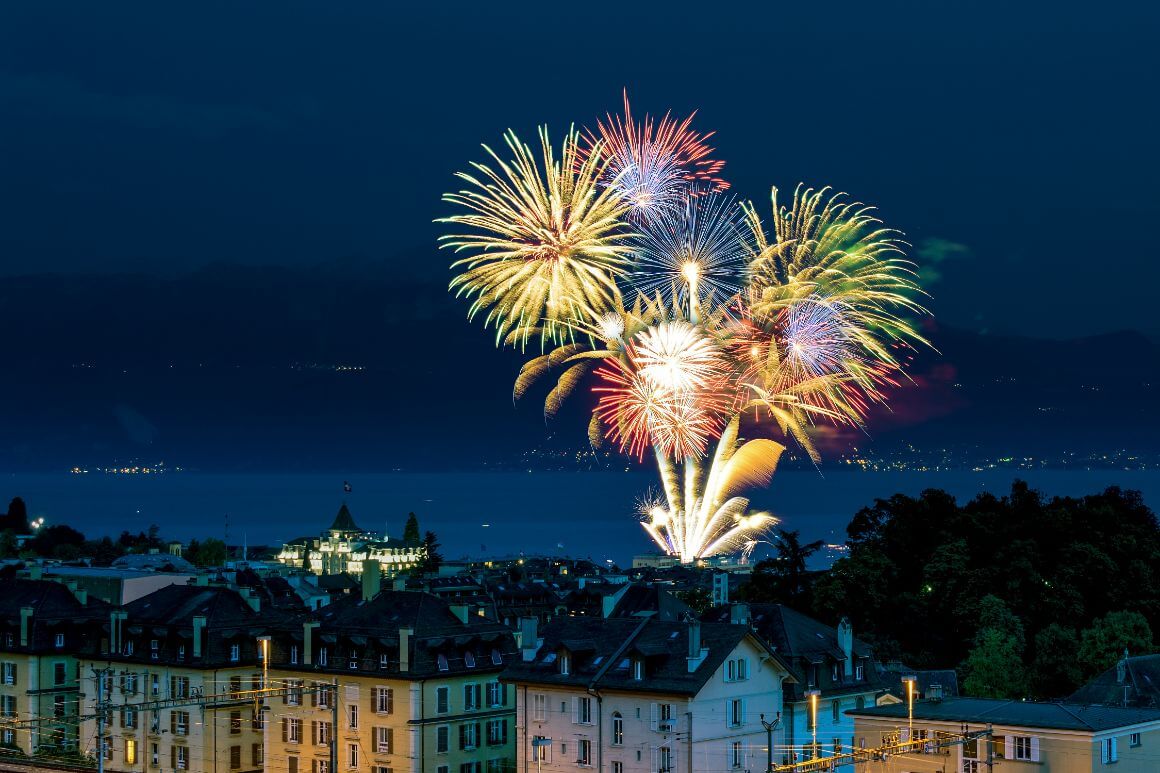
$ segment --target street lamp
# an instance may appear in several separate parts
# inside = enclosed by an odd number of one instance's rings
[[[917,676],[913,674],[909,674],[902,677],[902,682],[906,685],[906,689],[908,709],[908,732],[907,741],[913,740],[913,703],[915,687]]]
[[[764,713],[760,714],[760,720],[767,733],[767,773],[772,773],[773,767],[773,731],[779,728],[781,717],[781,713],[779,710],[772,722],[767,722],[764,718]]]
[[[805,694],[809,698],[812,733],[812,739],[811,758],[818,756],[817,731],[817,711],[820,691],[815,689],[805,691]]]

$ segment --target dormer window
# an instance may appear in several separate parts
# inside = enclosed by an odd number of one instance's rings
[[[177,656],[179,660],[184,660],[186,656],[186,649],[185,645],[179,645],[178,647]]]
[[[437,666],[439,671],[445,672],[449,670],[449,665],[447,656],[444,654],[437,654]]]
[[[385,654],[380,654],[379,667],[381,669],[387,669],[389,665],[389,655]]]
[[[150,657],[155,660],[159,659],[159,641],[156,639],[152,639],[150,643],[150,649],[151,653]]]
[[[643,680],[645,671],[643,659],[638,658],[631,661],[632,677],[635,680]]]
[[[290,646],[290,652],[289,661],[291,665],[297,665],[299,662],[299,646],[295,644]]]
[[[865,670],[864,662],[860,659],[856,666],[855,671],[855,679],[858,681],[863,681],[865,678],[864,668]]]
[[[240,660],[240,645],[236,643],[230,645],[230,662],[236,662]]]
[[[318,665],[323,667],[327,666],[328,662],[328,650],[325,646],[319,649]]]
[[[559,652],[558,661],[559,675],[570,675],[570,652],[563,650]]]
[[[358,667],[358,657],[356,653],[352,652],[348,658],[348,668],[355,671]]]
[[[498,649],[492,649],[491,654],[491,661],[493,665],[503,665],[502,655]]]
[[[64,633],[56,633],[54,642],[56,648],[63,648],[65,644],[65,637]]]
[[[839,666],[837,662],[832,665],[832,680],[836,683],[839,679]]]
[[[464,654],[465,663],[466,667],[470,668],[474,668],[476,664],[475,655],[469,651]]]

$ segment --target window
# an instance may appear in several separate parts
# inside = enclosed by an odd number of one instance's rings
[[[487,724],[487,745],[492,746],[503,745],[507,743],[508,739],[508,728],[506,719],[501,718],[489,720]]]
[[[833,682],[838,682],[840,673],[839,666],[837,662],[832,664],[832,672],[831,677]]]
[[[546,720],[546,695],[541,693],[533,694],[533,720],[542,722]]]
[[[743,767],[745,758],[744,749],[742,742],[732,742],[730,748],[730,757],[729,762],[731,768],[739,768]]]
[[[178,660],[185,660],[186,656],[186,648],[184,644],[178,646],[177,655]]]
[[[318,655],[318,665],[324,667],[328,665],[328,648],[324,647],[320,647]]]
[[[331,773],[329,760],[321,759],[312,760],[312,773]]]
[[[234,698],[238,697],[241,691],[241,676],[231,676],[229,682],[229,696]]]
[[[150,674],[150,685],[151,693],[154,697],[159,695],[159,680],[160,678],[158,674]]]
[[[6,685],[17,685],[17,664],[13,662],[4,662],[0,668],[0,674],[2,674],[2,682]]]
[[[559,653],[558,664],[559,674],[564,675],[570,675],[570,654],[566,651],[562,651]]]
[[[259,709],[254,709],[251,713],[251,729],[255,731],[260,731],[264,729],[265,712]]]
[[[502,773],[504,772],[507,761],[502,758],[493,758],[486,761],[486,773]]]
[[[289,661],[291,665],[297,665],[299,662],[299,647],[296,643],[290,646]]]
[[[159,659],[159,640],[153,638],[150,643],[150,657],[155,660]]]
[[[62,662],[56,662],[54,665],[54,686],[62,686],[65,684],[67,675],[66,672],[66,664]]]
[[[359,764],[359,749],[358,744],[354,743],[348,744],[348,767],[352,769],[357,769]]]
[[[494,649],[494,647],[491,651],[491,661],[493,665],[503,665],[502,655],[499,649]]]
[[[842,739],[839,737],[834,737],[832,740],[833,755],[840,755],[842,752]]]
[[[726,666],[726,672],[725,676],[726,680],[730,682],[736,680],[736,660],[728,660]]]
[[[230,714],[229,733],[232,735],[240,734],[242,731],[242,720],[240,711],[231,711]]]
[[[591,749],[591,741],[587,739],[579,739],[577,746],[577,764],[583,766],[589,766],[592,764]]]
[[[449,749],[449,742],[450,728],[446,725],[436,727],[436,752],[440,754],[448,753]]]
[[[287,705],[294,706],[298,706],[302,705],[303,687],[303,682],[300,680],[287,680],[286,684],[287,690],[284,700]]]
[[[66,713],[65,702],[65,695],[55,695],[53,699],[53,714],[54,718],[64,718]]]
[[[481,708],[481,688],[479,684],[464,684],[464,711],[473,711]]]
[[[734,699],[729,701],[728,710],[728,722],[730,727],[739,727],[743,725],[745,721],[744,714],[744,705],[742,699]]]
[[[613,761],[611,764],[611,773],[624,773],[623,762],[617,761]]]
[[[1017,760],[1032,761],[1032,738],[1025,736],[1013,736],[1011,740],[1012,745],[1013,759]]]
[[[284,717],[282,720],[282,738],[283,742],[288,743],[298,744],[302,742],[301,725],[301,720],[297,718],[288,718]]]
[[[855,671],[855,677],[856,681],[862,681],[865,679],[865,675],[864,671],[865,669],[864,662],[860,659],[856,666]]]
[[[262,743],[254,743],[252,746],[251,756],[252,760],[252,764],[256,767],[261,767],[264,763],[264,748]]]
[[[352,670],[358,670],[358,658],[357,654],[353,651],[349,653],[348,662],[348,668]]]
[[[185,770],[189,769],[189,748],[182,746],[174,746],[171,753],[172,765],[176,770]]]
[[[474,750],[479,744],[479,737],[480,727],[479,723],[465,723],[460,725],[459,729],[460,735],[460,743],[459,745],[461,750]]]
[[[130,738],[125,740],[125,746],[124,759],[125,763],[131,765],[136,764],[137,760],[137,740]]]
[[[669,773],[672,771],[671,750],[669,747],[661,747],[657,749],[657,767],[658,773]]]
[[[11,695],[0,696],[0,716],[7,718],[15,717],[17,713],[16,704],[16,696]]]
[[[839,723],[841,718],[840,707],[840,700],[833,700],[831,705],[832,715],[832,720],[834,724]]]
[[[588,697],[579,697],[574,698],[573,713],[573,723],[584,724],[591,724],[592,720],[592,699]]]
[[[502,707],[505,702],[505,686],[498,682],[491,682],[487,684],[487,705],[492,708]]]
[[[124,643],[123,648],[123,654],[126,656],[132,656],[134,653],[134,640],[129,640]]]
[[[442,686],[436,688],[436,712],[442,714],[449,712],[449,687]]]
[[[317,692],[313,694],[312,700],[318,708],[331,708],[334,695],[330,685],[315,683]]]
[[[459,769],[461,773],[482,773],[480,761],[472,761],[470,762],[462,763]]]
[[[634,659],[632,662],[632,672],[634,680],[643,680],[644,676],[644,662],[640,659]]]
[[[170,697],[174,699],[187,698],[189,694],[190,681],[188,677],[171,676],[170,681]]]
[[[359,708],[358,704],[353,703],[348,705],[348,727],[351,729],[357,729],[359,724],[359,713],[358,715]]]
[[[190,715],[188,711],[174,710],[171,713],[171,732],[176,735],[186,736],[189,734],[190,720]]]
[[[287,757],[288,773],[299,773],[299,761],[298,757],[294,755],[291,755]]]
[[[464,653],[464,658],[466,667],[470,668],[474,668],[476,664],[475,656],[472,652],[468,651]]]
[[[612,716],[612,728],[611,743],[615,746],[621,746],[624,742],[624,721],[620,712],[614,712]]]
[[[393,743],[393,729],[388,727],[375,727],[373,734],[375,751],[379,754],[388,754],[392,753]],[[440,728],[445,730],[447,728]],[[444,737],[444,744],[446,740]]]
[[[449,665],[448,660],[446,655],[441,653],[437,655],[437,666],[439,671],[445,672],[449,670]]]
[[[1129,747],[1137,747],[1141,746],[1141,733],[1138,732],[1129,734]]]
[[[121,689],[124,694],[131,695],[136,695],[138,688],[138,676],[134,673],[128,672],[123,675]]]
[[[544,736],[534,736],[532,742],[532,761],[541,762],[550,762],[551,740]]]
[[[234,745],[230,747],[230,769],[235,770],[240,769],[242,765],[242,747],[239,745]]]
[[[379,714],[388,714],[393,713],[393,689],[388,687],[376,687],[373,691],[373,699],[375,707],[375,712]]]
[[[65,644],[65,633],[56,633],[54,639],[54,644],[56,648],[63,648]]]
[[[101,756],[106,760],[112,761],[114,752],[113,740],[111,736],[106,736],[100,740]]]
[[[381,653],[379,660],[379,667],[382,671],[389,667],[389,655],[385,653]]]
[[[332,723],[325,721],[317,721],[312,723],[314,727],[314,744],[320,746],[325,746],[329,744],[333,735],[333,730]]]

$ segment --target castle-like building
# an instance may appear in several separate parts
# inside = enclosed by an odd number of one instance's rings
[[[338,512],[330,528],[317,538],[301,537],[284,544],[276,559],[284,564],[309,570],[318,575],[347,573],[356,576],[361,575],[364,561],[377,561],[384,575],[391,576],[414,568],[424,560],[427,551],[421,542],[392,541],[388,536],[362,530],[355,522],[345,502]]]

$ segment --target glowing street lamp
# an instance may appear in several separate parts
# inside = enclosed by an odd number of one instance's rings
[[[915,688],[917,677],[913,673],[902,677],[902,681],[906,686],[908,710],[908,741],[913,739],[913,703]]]
[[[811,756],[814,757],[818,756],[817,734],[817,713],[820,691],[816,689],[805,691],[805,694],[809,700],[812,732],[812,741]]]

